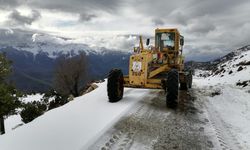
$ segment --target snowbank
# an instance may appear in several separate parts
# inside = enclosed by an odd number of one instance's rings
[[[79,97],[65,105],[56,109],[50,111],[39,117],[33,121],[20,127],[13,131],[4,135],[0,136],[0,144],[1,150],[73,150],[84,149],[88,147],[91,142],[97,138],[105,129],[109,127],[118,120],[120,116],[126,112],[130,107],[138,101],[142,99],[144,95],[149,93],[149,90],[141,89],[133,89],[125,88],[124,97],[121,102],[115,103],[108,103],[108,98],[106,92],[106,82],[98,84],[99,88],[83,96]]]
[[[243,149],[250,149],[250,93],[240,89],[236,89],[229,86],[225,87],[221,87],[221,95],[216,96],[212,97],[208,97],[208,99],[212,105],[216,110],[227,126],[225,127],[230,130],[232,134],[237,140],[240,144]]]
[[[11,130],[13,130],[19,126],[23,124],[21,116],[18,114],[16,115],[12,115],[7,118],[6,117],[4,124],[5,122],[5,132],[8,133],[13,131]]]
[[[201,78],[194,78],[195,87],[199,93],[201,97],[200,98],[204,100],[207,104],[208,109],[214,110],[214,115],[218,115],[223,123],[225,128],[224,130],[229,131],[231,137],[226,138],[232,138],[236,140],[234,142],[239,144],[242,149],[250,149],[250,92],[249,87],[242,88],[232,84],[219,83],[220,78],[214,76],[214,82],[210,77],[211,81],[209,83],[208,80]],[[233,81],[229,81],[229,83]]]

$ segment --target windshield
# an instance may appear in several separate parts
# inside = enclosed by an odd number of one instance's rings
[[[174,50],[175,33],[173,32],[165,32],[163,33],[157,33],[156,36],[156,47],[160,47],[160,50],[164,49],[162,48],[167,48],[171,50]]]

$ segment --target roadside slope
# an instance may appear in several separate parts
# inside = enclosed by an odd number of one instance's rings
[[[223,145],[222,148],[241,149],[247,150],[250,149],[250,94],[250,45],[246,49],[234,51],[234,53],[231,53],[230,57],[225,57],[213,68],[215,69],[205,71],[199,70],[196,71],[197,74],[194,80],[196,87],[196,92],[199,98],[203,99],[209,118],[216,133],[216,136],[221,145]]]
[[[65,150],[70,150],[68,149],[76,150],[81,148],[87,146],[107,128],[108,128],[122,115],[133,105],[144,97],[142,96],[146,94],[150,91],[149,90],[137,89],[131,89],[125,88],[125,94],[123,100],[118,103],[109,104],[106,92],[106,82],[99,84],[97,89],[83,96],[79,97],[65,105],[56,109],[50,111],[39,117],[30,123],[26,124],[11,132],[4,135],[0,136],[0,143],[1,149],[6,150],[11,150],[15,149],[24,150],[58,150],[56,149]]]

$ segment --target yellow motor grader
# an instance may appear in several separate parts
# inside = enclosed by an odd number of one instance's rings
[[[123,76],[121,69],[112,69],[109,73],[107,85],[107,89],[109,100],[109,102],[116,102],[122,99],[123,95],[124,87],[137,88],[164,89],[166,92],[166,105],[169,107],[176,107],[178,104],[178,96],[179,90],[186,90],[192,86],[192,71],[184,69],[184,58],[183,54],[184,37],[180,34],[178,30],[174,28],[168,29],[158,29],[158,27],[155,31],[155,46],[149,46],[150,40],[148,38],[146,42],[147,47],[146,49],[143,45],[142,37],[140,35],[140,42],[139,47],[134,47],[134,54],[130,55],[129,68],[129,75]]]

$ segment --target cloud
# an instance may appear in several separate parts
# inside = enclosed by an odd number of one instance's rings
[[[84,13],[86,14],[80,14],[79,21],[85,21],[83,22],[87,21],[91,21],[92,19],[98,17],[94,14],[90,14]]]
[[[27,25],[25,24],[31,25],[34,21],[38,20],[41,16],[40,12],[36,10],[32,10],[30,15],[26,16],[22,15],[19,11],[15,10],[14,10],[9,14],[8,19],[9,19],[7,23],[13,26],[14,25]]]
[[[19,4],[20,6],[20,1],[18,0],[1,0],[0,3],[0,8],[3,9],[13,9],[13,8],[18,6]]]
[[[249,2],[248,0],[236,0],[238,1],[232,0],[222,0],[218,1],[216,0],[202,1],[198,0],[194,0],[193,2],[188,4],[188,7],[184,10],[186,10],[190,17],[188,18],[203,16],[208,15],[217,17],[215,16],[218,15],[228,15],[228,13],[232,13],[232,10],[238,7],[239,5],[244,4],[245,4]]]
[[[211,19],[209,18],[211,17],[205,16],[201,17],[200,17],[193,20],[188,26],[187,32],[190,33],[199,34],[197,35],[202,35],[207,34],[207,33],[212,31],[216,29],[215,25],[213,24],[213,20]]]
[[[191,49],[192,53],[186,53],[190,59],[192,57],[195,59],[207,57],[207,58],[219,56],[236,48],[250,43],[249,39],[250,27],[250,15],[249,11],[250,7],[250,1],[248,0],[198,0],[180,0],[176,1],[168,0],[157,0],[157,2],[152,2],[152,0],[62,0],[45,0],[41,1],[35,0],[0,0],[0,8],[5,11],[11,13],[7,18],[9,24],[5,24],[5,28],[9,27],[10,23],[14,27],[22,25],[23,27],[28,28],[47,31],[59,34],[63,34],[70,37],[82,35],[86,36],[86,31],[94,32],[85,39],[92,39],[83,42],[90,42],[94,45],[103,41],[102,45],[108,47],[112,46],[119,49],[129,49],[133,40],[127,40],[120,36],[114,35],[114,43],[105,45],[106,41],[110,41],[110,36],[105,33],[124,33],[124,36],[128,35],[141,34],[152,36],[154,35],[154,29],[158,27],[171,27],[178,28],[185,37],[185,48]],[[33,9],[38,12],[31,12],[29,16],[20,9],[29,11]],[[95,38],[97,33],[104,33],[102,38]],[[1,12],[0,20],[5,21],[5,15]],[[116,46],[115,42],[119,42]]]
[[[187,15],[183,12],[179,10],[175,10],[169,15],[169,19],[173,22],[177,24],[183,25],[187,25],[189,20]]]
[[[152,21],[156,26],[160,25],[164,25],[164,23],[163,19],[155,18],[156,19],[152,19]]]
[[[27,0],[27,5],[38,8],[43,9],[45,9],[55,11],[59,11],[71,13],[76,13],[81,15],[86,14],[91,15],[95,12],[98,11],[102,11],[113,12],[120,8],[119,7],[121,3],[121,0],[77,0],[52,0],[54,1],[48,0],[44,0],[40,1],[36,0],[29,0],[28,2]]]
[[[211,23],[207,23],[209,24],[202,24],[198,25],[200,24],[195,24],[192,26],[191,27],[189,31],[189,32],[196,33],[203,33],[201,34],[206,33],[207,33],[214,30],[215,28],[215,26]]]
[[[23,44],[31,42],[31,37],[34,33],[33,31],[29,31],[17,29],[0,29],[0,45],[3,46],[12,46],[17,44],[18,43],[23,43]]]

